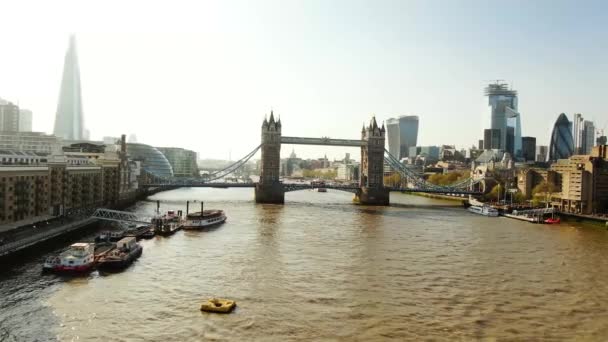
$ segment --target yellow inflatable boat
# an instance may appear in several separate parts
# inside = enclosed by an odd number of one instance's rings
[[[231,312],[236,306],[236,302],[232,300],[213,298],[211,298],[201,304],[201,310],[206,312],[227,313]]]

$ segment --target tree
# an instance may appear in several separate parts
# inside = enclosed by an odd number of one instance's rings
[[[488,194],[486,194],[486,198],[492,200],[498,201],[504,194],[504,189],[501,184],[496,184]]]
[[[522,193],[518,191],[513,196],[513,202],[516,203],[524,203],[526,201],[526,197]]]
[[[533,197],[539,197],[543,199],[546,204],[547,208],[548,207],[552,197],[553,193],[557,192],[557,187],[552,183],[545,181],[544,181],[539,184],[533,188],[532,193]]]
[[[460,172],[456,171],[454,172],[450,172],[446,174],[433,174],[427,179],[430,183],[438,185],[448,185],[452,184],[469,177],[469,171],[464,171]]]
[[[401,176],[400,174],[395,172],[389,176],[384,176],[384,185],[385,185],[393,187],[399,187],[401,183]]]

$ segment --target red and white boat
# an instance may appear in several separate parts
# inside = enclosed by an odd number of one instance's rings
[[[57,256],[53,256],[46,259],[43,268],[44,270],[58,272],[83,272],[88,271],[93,268],[95,260],[94,254],[95,244],[93,243],[74,243],[68,249]]]

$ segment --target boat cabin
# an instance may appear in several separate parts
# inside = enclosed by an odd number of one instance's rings
[[[117,242],[117,248],[120,249],[124,249],[129,250],[136,246],[136,238],[134,237],[127,237],[122,239]]]
[[[85,256],[94,252],[94,244],[88,243],[75,243],[70,246],[70,247],[69,251],[71,255],[77,257],[81,257]]]

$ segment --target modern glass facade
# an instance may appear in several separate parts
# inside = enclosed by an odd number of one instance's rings
[[[549,158],[551,161],[555,161],[559,159],[566,159],[574,154],[574,143],[572,133],[572,124],[564,113],[559,115],[559,116],[554,125],[551,137],[550,144]]]
[[[167,158],[156,148],[152,146],[138,143],[127,143],[127,153],[130,159],[142,161],[142,168],[146,171],[160,177],[173,177],[173,170]]]
[[[507,127],[513,127],[512,154],[516,156],[520,156],[522,147],[521,136],[521,125],[520,114],[518,111],[518,100],[516,91],[508,88],[507,84],[497,82],[486,86],[485,93],[488,97],[488,104],[491,108],[491,129],[496,129],[500,131],[500,142],[498,147],[492,147],[499,149],[507,150],[507,140],[509,136],[507,131]]]
[[[421,146],[419,155],[422,156],[432,158],[438,160],[439,158],[440,152],[440,148],[437,146]]]
[[[71,36],[68,50],[65,57],[64,67],[54,127],[54,135],[69,140],[79,140],[86,139],[83,119],[83,115],[80,78],[78,60],[76,52],[76,46],[75,37]]]
[[[163,153],[171,165],[173,170],[173,175],[176,177],[194,177],[198,176],[197,154],[193,151],[180,148],[168,147],[157,147],[158,150]]]
[[[391,118],[386,121],[388,148],[390,154],[398,159],[400,156],[400,149],[399,122],[396,118]]]
[[[400,154],[399,158],[405,158],[409,156],[409,147],[416,146],[417,144],[417,139],[419,124],[419,120],[418,116],[401,116],[398,118],[399,126],[399,148]]]
[[[534,137],[522,137],[522,156],[525,162],[526,161],[535,161],[536,157],[535,155],[536,153],[536,138]]]
[[[593,146],[594,146],[595,134],[595,127],[593,122],[585,120],[583,125],[582,144],[582,153],[585,154],[591,154]]]
[[[496,149],[500,149],[501,137],[501,131],[498,129],[485,129],[484,132],[484,148],[485,150]]]

